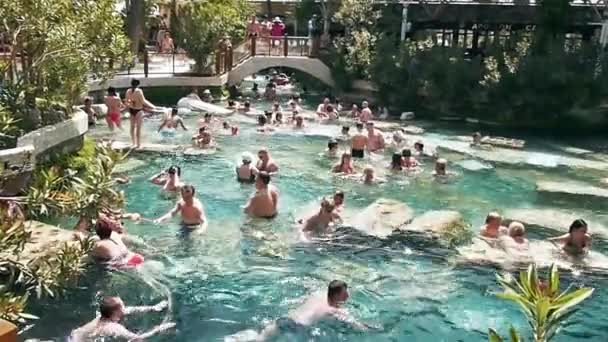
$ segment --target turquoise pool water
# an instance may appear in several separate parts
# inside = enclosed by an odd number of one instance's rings
[[[241,126],[240,136],[219,136],[220,149],[216,154],[199,156],[139,154],[131,157],[142,161],[141,166],[128,172],[133,182],[123,187],[127,197],[127,211],[140,213],[147,218],[157,218],[174,206],[174,199],[165,197],[147,179],[155,173],[173,164],[181,167],[183,181],[194,185],[205,207],[210,224],[207,233],[201,236],[184,236],[179,233],[177,219],[162,225],[126,222],[128,232],[139,240],[132,248],[145,255],[147,261],[142,270],[106,273],[93,269],[78,288],[61,299],[40,304],[30,311],[43,317],[23,335],[27,338],[61,340],[70,330],[95,317],[96,302],[101,294],[120,295],[128,305],[150,304],[170,296],[173,305],[168,313],[129,317],[125,324],[133,330],[147,330],[167,316],[178,324],[176,331],[149,339],[153,341],[222,341],[225,336],[247,329],[258,329],[293,310],[305,295],[324,289],[331,279],[342,279],[348,282],[351,295],[347,307],[356,318],[379,328],[362,332],[337,322],[324,322],[304,331],[280,334],[275,341],[485,341],[487,329],[493,327],[505,335],[510,324],[526,333],[528,326],[516,307],[495,297],[491,292],[499,290],[494,277],[499,268],[454,263],[456,251],[422,239],[402,237],[383,240],[361,234],[354,230],[339,231],[340,239],[308,244],[299,242],[292,222],[300,209],[339,189],[346,192],[346,207],[352,211],[363,208],[379,198],[395,199],[408,204],[418,214],[437,209],[452,209],[461,212],[473,230],[477,230],[488,212],[496,209],[548,207],[573,210],[590,215],[601,222],[608,222],[602,203],[541,196],[535,191],[535,180],[574,178],[588,180],[598,179],[602,172],[526,166],[495,166],[493,170],[469,171],[454,164],[469,157],[453,153],[444,153],[457,175],[448,185],[435,182],[430,175],[432,167],[428,162],[422,174],[411,178],[386,174],[388,183],[372,187],[332,176],[328,171],[332,162],[318,155],[325,149],[327,135],[338,134],[339,126],[312,126],[306,134],[296,134],[288,129],[271,134],[258,134],[249,118],[232,117],[231,121]],[[268,147],[282,171],[272,182],[280,189],[280,215],[272,221],[250,220],[243,215],[241,208],[252,191],[252,186],[235,182],[234,167],[242,151],[256,152],[261,145]],[[562,330],[556,341],[608,341],[608,322],[604,315],[608,299],[608,275],[564,272],[564,284],[595,286],[596,292]],[[144,141],[158,143],[187,143],[192,132],[181,133],[167,141],[153,132],[160,122],[147,120]],[[430,139],[443,139],[466,130],[428,126]],[[389,161],[388,153],[383,160],[358,163],[357,168],[371,162],[382,175]],[[538,141],[535,148],[556,153],[554,144]],[[190,117],[185,120],[188,127],[195,127],[197,118]],[[607,255],[606,246],[599,242],[595,248]],[[101,126],[96,133],[103,135],[105,128]],[[119,140],[127,137],[124,132],[117,135]],[[532,239],[543,234],[530,232]]]

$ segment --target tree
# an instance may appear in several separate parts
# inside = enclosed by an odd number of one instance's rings
[[[536,265],[530,265],[527,271],[520,272],[519,281],[497,275],[497,279],[505,291],[497,294],[498,297],[511,301],[517,304],[524,313],[532,329],[533,338],[535,342],[546,342],[552,339],[560,325],[564,322],[576,311],[575,307],[593,294],[594,288],[582,288],[574,290],[569,287],[561,293],[558,266],[552,265],[548,273],[546,282],[539,280]],[[502,342],[502,339],[495,330],[489,329],[489,342]],[[512,326],[510,332],[511,342],[517,342],[522,341],[516,330]]]
[[[22,1],[0,1],[0,18],[2,18],[2,29],[9,37],[11,44],[11,50],[5,75],[5,86],[2,91],[1,103],[17,117],[24,119],[19,123],[27,129],[38,128],[43,122],[37,110],[45,110],[52,104],[60,104],[64,111],[70,112],[73,105],[77,103],[86,91],[88,77],[104,78],[110,76],[112,71],[110,64],[119,65],[129,59],[128,41],[122,30],[122,18],[114,11],[114,0],[22,0]],[[12,94],[12,98],[16,101],[9,105],[3,101],[7,92]],[[36,98],[41,98],[46,101],[38,102]]]
[[[129,0],[129,6],[127,9],[127,20],[128,34],[130,41],[130,50],[133,55],[137,55],[139,51],[139,47],[143,36],[143,32],[145,21],[145,0]]]
[[[246,0],[210,0],[204,1],[188,2],[180,11],[180,36],[182,40],[182,45],[185,49],[190,57],[196,62],[196,72],[201,73],[212,64],[212,55],[216,51],[218,42],[226,36],[230,37],[233,41],[240,42],[245,36],[246,31],[247,19],[252,13],[252,9]]]
[[[373,4],[373,0],[342,0],[340,6],[334,17],[336,21],[345,28],[345,35],[337,40],[337,44],[340,51],[345,56],[347,71],[351,73],[356,77],[369,78],[369,67],[373,61],[375,46],[377,39],[377,35],[374,29],[374,25],[380,16],[380,12],[374,9]]]

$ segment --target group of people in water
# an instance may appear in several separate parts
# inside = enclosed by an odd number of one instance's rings
[[[347,176],[358,174],[353,160],[368,160],[388,149],[394,150],[387,168],[390,172],[419,172],[424,161],[433,160],[435,165],[433,175],[440,178],[448,177],[447,160],[439,157],[420,140],[408,145],[403,129],[394,132],[390,143],[385,140],[385,135],[376,127],[373,114],[367,102],[362,102],[360,111],[356,104],[345,114],[340,102],[332,104],[328,97],[317,107],[316,114],[318,120],[336,122],[345,115],[354,120],[354,133],[348,125],[343,126],[340,135],[328,141],[325,157],[339,159],[330,172]],[[254,184],[253,193],[242,208],[245,214],[255,218],[272,219],[277,216],[280,193],[271,180],[279,174],[279,168],[267,148],[259,148],[256,162],[254,155],[248,152],[242,154],[240,163],[234,169],[236,182]],[[372,327],[353,319],[342,306],[349,299],[348,284],[339,280],[333,280],[329,284],[326,292],[310,296],[301,306],[286,317],[270,324],[256,334],[255,340],[263,341],[276,334],[279,330],[311,325],[325,318],[333,318],[350,323],[356,328],[364,330]],[[197,197],[194,186],[182,182],[180,166],[172,166],[148,179],[165,193],[178,195],[175,205],[163,216],[149,221],[159,225],[175,216],[180,216],[181,226],[188,232],[204,232],[208,224],[203,204]],[[108,336],[139,340],[172,328],[174,323],[164,323],[148,332],[140,334],[132,333],[119,323],[122,317],[130,313],[165,310],[166,301],[150,307],[126,307],[119,297],[106,297],[99,303],[100,316],[72,333],[73,341],[82,341],[95,336]],[[143,256],[128,250],[123,241],[125,237],[120,220],[126,217],[119,213],[100,213],[94,228],[99,239],[92,253],[97,260],[115,266],[137,266],[143,262]],[[127,109],[131,116],[131,135],[134,146],[140,147],[142,112],[153,107],[145,98],[135,79],[122,102],[113,88],[109,88],[105,103],[108,107],[107,121],[110,128],[120,127],[120,111]],[[345,193],[337,190],[330,198],[322,198],[318,211],[298,220],[299,232],[304,239],[330,232],[332,227],[344,221]],[[501,216],[493,211],[487,217],[477,236],[493,246],[505,244],[524,249],[529,244],[524,224],[514,221],[505,227]],[[573,256],[584,255],[591,247],[591,239],[586,221],[580,219],[572,222],[568,233],[548,240],[559,245],[564,253]],[[305,127],[299,104],[299,98],[295,96],[288,102],[291,118],[284,117],[280,103],[274,102],[270,111],[258,116],[258,131],[267,132],[274,126],[285,124],[291,121],[296,129]],[[206,148],[212,145],[212,114],[206,114],[192,139],[195,146]],[[162,120],[158,131],[188,129],[179,115],[177,108],[173,108],[170,115]],[[368,164],[362,169],[362,183],[370,185],[386,181],[376,175],[375,168]],[[252,111],[251,104],[247,101],[241,106],[230,100],[227,107],[243,114]],[[221,128],[236,136],[239,128],[224,121]],[[145,220],[138,215],[129,214],[128,219]],[[479,144],[479,137],[474,133],[473,144]],[[347,146],[347,150],[340,152],[340,145]],[[84,106],[90,109],[90,103]]]

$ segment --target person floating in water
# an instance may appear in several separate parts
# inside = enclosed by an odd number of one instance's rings
[[[362,180],[364,185],[372,185],[385,182],[385,179],[376,176],[374,168],[370,165],[369,165],[364,168],[363,173],[363,178]]]
[[[212,136],[207,126],[204,126],[199,128],[198,133],[192,137],[195,146],[199,148],[204,149],[209,148],[213,146],[213,141]]]
[[[381,152],[385,147],[385,141],[383,135],[379,130],[375,129],[373,122],[370,121],[366,123],[366,128],[368,133],[367,138],[367,148],[369,152]]]
[[[270,184],[271,178],[270,174],[265,171],[260,171],[256,177],[255,184],[256,190],[252,195],[244,207],[244,212],[252,217],[265,218],[269,219],[273,218],[277,215],[277,211],[279,196],[278,190],[274,186]]]
[[[253,155],[248,152],[243,153],[241,158],[242,164],[236,168],[237,181],[243,183],[254,183],[256,178],[257,173],[259,172],[255,166],[251,165],[253,159]]]
[[[170,116],[164,119],[157,131],[160,132],[174,133],[178,126],[181,126],[184,131],[188,130],[187,129],[183,122],[183,120],[178,114],[178,108],[173,106]],[[163,129],[167,129],[164,132]]]
[[[264,171],[269,173],[270,174],[274,174],[278,172],[279,168],[276,164],[272,159],[267,149],[263,148],[258,151],[258,157],[259,159],[256,165],[256,168],[260,171]]]
[[[119,95],[114,87],[109,87],[107,90],[107,94],[104,99],[104,101],[108,109],[106,117],[106,121],[110,130],[113,131],[117,127],[122,129],[121,124],[121,112],[126,108],[122,102]]]
[[[556,242],[562,244],[562,251],[567,255],[575,257],[584,256],[591,248],[592,239],[588,232],[588,224],[582,219],[578,219],[573,221],[569,228],[569,232],[563,235],[549,239],[549,241]]]
[[[341,157],[340,163],[336,164],[332,169],[332,172],[337,173],[348,174],[352,174],[355,172],[354,169],[352,162],[352,157],[350,153],[346,152],[344,152]]]
[[[161,185],[164,191],[171,192],[178,192],[183,184],[180,179],[181,175],[181,168],[176,166],[171,166],[165,171],[159,173],[151,177],[149,181],[157,185]]]
[[[144,110],[148,109],[149,110],[155,106],[145,99],[143,91],[139,86],[140,82],[136,79],[131,80],[131,87],[126,91],[125,98],[125,104],[129,111],[130,115],[130,133],[132,142],[136,148],[141,148],[141,129],[143,122]]]
[[[502,218],[500,214],[496,212],[491,212],[486,216],[485,223],[481,228],[479,235],[484,238],[496,239],[503,235],[507,235],[508,231],[506,227],[502,226]]]
[[[364,134],[363,129],[363,123],[357,123],[356,126],[357,132],[353,136],[351,140],[351,153],[353,158],[364,158],[364,152],[367,146],[368,142],[368,137]]]
[[[285,318],[280,319],[263,329],[255,341],[265,341],[271,339],[283,330],[291,331],[311,326],[316,324],[321,321],[331,319],[345,322],[360,330],[366,330],[372,327],[359,322],[352,317],[347,310],[342,307],[345,302],[349,299],[348,286],[346,283],[340,280],[332,280],[329,284],[326,293],[317,293],[312,295],[305,300],[303,304],[293,311]]]
[[[186,228],[193,229],[201,228],[202,230],[206,229],[207,222],[204,209],[202,204],[195,196],[195,188],[191,185],[184,185],[181,189],[181,199],[177,201],[176,206],[166,214],[154,221],[157,225],[165,221],[179,213],[181,217],[181,225]]]
[[[338,141],[334,140],[336,139],[332,139],[328,141],[327,148],[325,155],[330,158],[337,158],[338,156],[338,150],[339,146]]]
[[[320,204],[320,208],[319,212],[313,215],[304,221],[302,227],[302,233],[306,235],[307,234],[322,234],[327,233],[333,223],[335,222],[336,216],[334,213],[335,205],[331,202],[324,198],[323,198]]]
[[[144,333],[134,333],[130,331],[120,323],[124,316],[135,313],[158,312],[162,311],[168,307],[168,301],[163,301],[153,306],[126,307],[120,297],[104,297],[99,306],[99,316],[83,326],[72,331],[69,340],[71,342],[82,342],[95,340],[99,337],[107,337],[125,339],[131,341],[142,341],[157,334],[173,328],[176,324],[169,322],[163,323]]]
[[[141,255],[131,252],[123,242],[122,228],[119,224],[107,217],[103,216],[98,219],[95,228],[96,234],[99,239],[91,251],[91,255],[95,261],[101,262],[113,267],[134,267],[143,263],[144,259]]]

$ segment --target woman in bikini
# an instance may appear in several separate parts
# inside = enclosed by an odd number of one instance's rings
[[[107,90],[107,95],[104,100],[105,103],[108,109],[106,117],[106,121],[111,131],[113,131],[115,127],[122,129],[121,124],[121,113],[125,108],[125,107],[120,98],[114,87],[109,87]]]
[[[134,78],[131,82],[131,87],[126,91],[125,98],[125,102],[130,114],[130,134],[132,142],[136,148],[141,148],[141,128],[143,121],[143,115],[144,109],[150,109],[155,106],[146,100],[143,91],[139,86],[140,82]]]
[[[350,153],[344,152],[346,153],[343,153],[341,158],[341,162],[333,167],[332,172],[337,173],[350,174],[354,173],[354,168],[352,164],[352,158]]]
[[[563,252],[568,255],[574,257],[584,256],[591,248],[591,244],[592,240],[590,235],[588,233],[588,225],[583,219],[577,219],[570,225],[568,233],[558,237],[550,238],[549,241],[563,244],[562,249]]]

